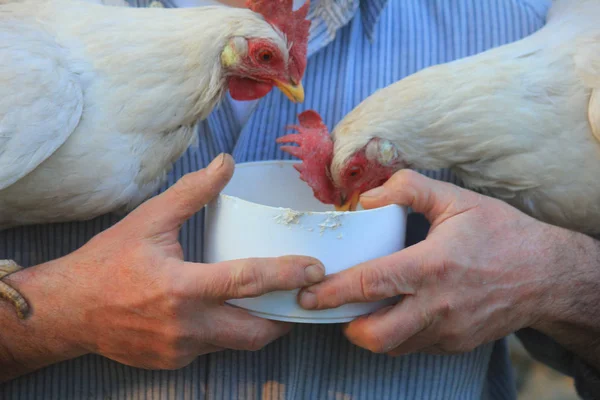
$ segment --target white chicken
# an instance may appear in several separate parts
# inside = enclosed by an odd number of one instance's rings
[[[305,70],[309,22],[306,18],[309,2],[293,12],[293,0],[250,0],[247,9],[216,6],[185,9],[139,8],[122,7],[125,3],[119,0],[108,0],[108,6],[95,1],[65,0],[0,0],[0,173],[0,230],[17,225],[89,219],[108,212],[131,210],[158,189],[172,165],[195,139],[194,123],[207,117],[228,90],[234,100],[257,100],[276,86],[294,101],[303,101],[304,95],[301,80]],[[26,312],[22,300],[0,281],[0,295],[18,305],[21,314]],[[0,278],[20,268],[11,261],[0,261]]]
[[[330,136],[317,113],[309,110],[300,116],[299,133],[279,138],[279,143],[294,142],[301,146],[282,148],[304,160],[299,167],[301,178],[307,182],[321,201],[335,205],[340,209],[355,209],[359,194],[379,185],[401,168],[432,169],[451,168],[467,186],[504,200],[540,220],[592,235],[600,234],[600,94],[600,0],[562,0],[554,2],[544,27],[526,38],[462,59],[424,69],[372,94],[340,121]]]
[[[88,219],[111,211],[132,209],[159,188],[173,163],[189,146],[194,138],[194,123],[207,117],[228,89],[234,99],[247,100],[262,97],[276,84],[293,100],[303,101],[301,78],[305,68],[309,21],[305,20],[308,4],[293,13],[291,0],[259,1],[250,6],[255,10],[220,7],[177,9],[111,7],[75,0],[26,0],[0,5],[0,187],[0,228],[24,224]]]

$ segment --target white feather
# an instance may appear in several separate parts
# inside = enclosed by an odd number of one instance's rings
[[[70,71],[64,51],[47,32],[28,24],[9,21],[0,25],[0,57],[3,61],[2,69],[4,73],[0,75],[0,190],[13,184],[36,168],[67,140],[79,122],[82,111],[82,90],[77,75]]]
[[[224,95],[226,78],[220,62],[220,55],[227,42],[234,37],[257,37],[270,39],[282,49],[287,49],[285,38],[258,15],[246,9],[211,7],[176,9],[114,7],[122,4],[114,0],[102,0],[113,6],[98,5],[96,0],[24,0],[0,3],[0,133],[0,229],[10,226],[34,223],[88,219],[110,211],[131,209],[152,194],[164,180],[172,165],[195,139],[194,126],[197,121],[206,118]]]

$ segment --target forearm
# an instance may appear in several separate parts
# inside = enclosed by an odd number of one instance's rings
[[[72,339],[75,332],[70,332],[69,323],[66,318],[70,309],[64,306],[69,302],[66,298],[67,293],[59,282],[63,280],[53,276],[60,267],[56,268],[57,261],[23,270],[7,277],[3,281],[9,284],[20,292],[28,301],[31,307],[30,315],[24,321],[18,318],[12,305],[4,301],[0,301],[0,382],[4,382],[54,363],[82,355],[83,351],[75,346]]]
[[[531,327],[547,335],[578,357],[600,374],[600,242],[581,234],[560,230],[556,237],[556,244],[555,261],[549,265],[549,281],[553,283],[546,289],[544,305],[539,319]]]

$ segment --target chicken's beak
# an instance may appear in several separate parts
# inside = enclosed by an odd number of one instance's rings
[[[301,81],[296,85],[277,80],[275,80],[275,84],[292,102],[297,103],[295,102],[302,103],[304,100],[304,91]]]
[[[348,199],[343,199],[343,204],[341,205],[336,205],[335,207],[336,211],[355,211],[358,205],[360,196],[360,192],[359,191],[355,191]]]

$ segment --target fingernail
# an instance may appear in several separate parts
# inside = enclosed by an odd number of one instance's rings
[[[222,153],[218,156],[208,165],[207,170],[210,172],[215,172],[221,168],[224,164],[225,162],[225,155],[226,154]]]
[[[305,277],[306,282],[311,283],[315,283],[319,282],[323,279],[325,275],[325,271],[322,265],[311,265],[307,267],[304,269]]]
[[[306,309],[313,309],[317,307],[317,299],[315,294],[311,292],[307,291],[305,291],[300,294],[299,302],[302,307]]]
[[[384,187],[382,186],[380,186],[365,192],[360,196],[361,198],[368,197],[372,198],[379,197],[384,193]]]

